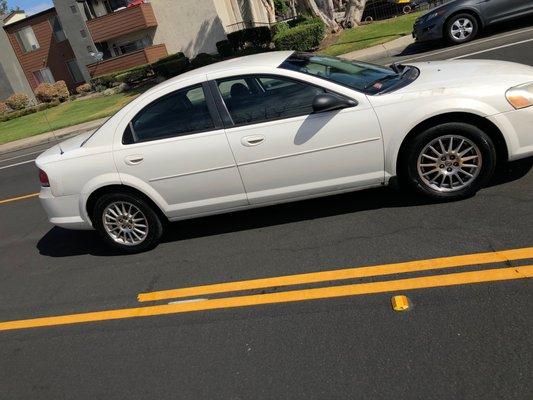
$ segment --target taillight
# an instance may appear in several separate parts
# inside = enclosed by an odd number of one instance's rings
[[[50,186],[49,179],[47,175],[43,170],[39,169],[39,179],[42,187],[48,187]]]

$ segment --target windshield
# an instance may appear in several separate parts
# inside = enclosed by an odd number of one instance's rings
[[[344,60],[339,58],[326,56],[303,53],[294,53],[282,63],[279,67],[323,78],[368,94],[375,94],[383,92],[398,84],[404,78],[411,77],[411,74],[401,74],[390,68],[362,62]]]

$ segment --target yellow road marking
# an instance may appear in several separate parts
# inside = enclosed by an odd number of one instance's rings
[[[0,204],[3,204],[17,201],[31,198],[39,196],[39,193],[34,193],[30,194],[17,197],[0,200]]]
[[[41,327],[130,318],[172,314],[260,305],[332,298],[427,288],[521,279],[533,277],[533,265],[521,267],[494,269],[479,271],[448,274],[388,281],[289,291],[275,293],[232,297],[193,302],[142,307],[94,312],[21,320],[0,323],[0,331]]]
[[[203,295],[217,293],[223,293],[255,289],[332,281],[413,272],[472,265],[503,262],[522,259],[533,258],[533,247],[518,249],[448,257],[382,265],[334,270],[285,276],[269,278],[256,279],[190,287],[186,288],[174,289],[138,294],[138,301],[142,302]]]

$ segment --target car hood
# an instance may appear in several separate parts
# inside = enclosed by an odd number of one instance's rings
[[[501,87],[505,90],[517,85],[533,81],[533,67],[515,63],[501,61],[481,60],[450,60],[448,61],[436,61],[410,64],[420,70],[420,75],[414,82],[397,91],[399,93],[406,93],[427,90],[478,87],[490,86],[496,89]]]

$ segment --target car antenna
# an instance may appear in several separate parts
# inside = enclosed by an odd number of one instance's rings
[[[60,142],[55,133],[52,129],[52,127],[47,117],[46,110],[47,112],[46,108],[44,109],[43,110],[43,114],[46,121],[49,129],[53,136],[57,145],[58,145],[60,152],[61,155],[65,153],[64,152],[61,146]]]
[[[391,67],[389,68],[393,69],[394,72],[398,74],[400,73],[400,67],[404,66],[399,62],[395,62],[389,66]]]

